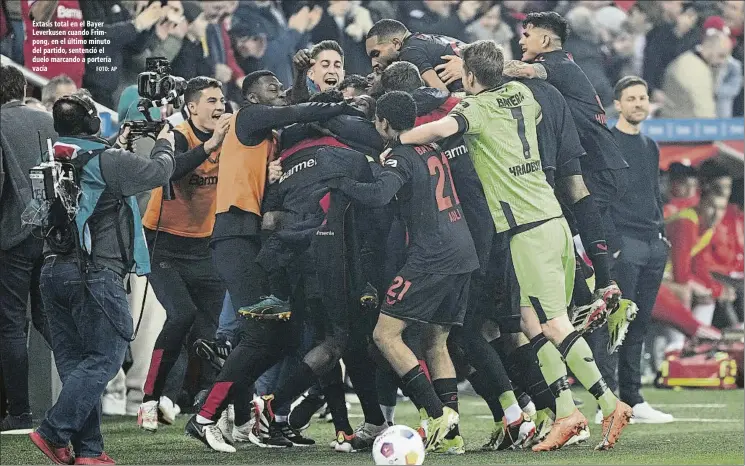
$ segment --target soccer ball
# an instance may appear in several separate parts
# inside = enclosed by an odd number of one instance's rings
[[[422,439],[418,433],[410,427],[403,425],[395,425],[390,427],[377,437],[373,445],[372,450],[373,458],[376,465],[422,465],[425,455],[424,445]]]

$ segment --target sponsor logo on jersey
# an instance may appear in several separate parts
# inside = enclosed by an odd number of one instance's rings
[[[445,151],[444,152],[448,159],[451,160],[461,155],[468,154],[468,150],[465,144],[461,144],[461,145]]]
[[[218,181],[218,176],[214,176],[204,177],[196,174],[192,174],[189,179],[188,184],[192,186],[210,186],[217,185]]]
[[[520,165],[513,166],[509,168],[509,172],[514,176],[521,176],[532,173],[537,172],[542,170],[541,164],[540,160],[528,162]]]
[[[309,168],[315,167],[317,164],[315,158],[310,158],[294,165],[288,170],[283,173],[278,182],[281,183],[287,179],[291,176],[299,172],[304,169]]]
[[[515,107],[519,105],[525,98],[522,92],[519,92],[509,97],[501,98],[497,98],[497,104],[501,107]]]

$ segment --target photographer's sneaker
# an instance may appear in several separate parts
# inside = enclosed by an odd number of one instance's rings
[[[55,446],[49,442],[38,433],[34,431],[28,434],[30,439],[39,450],[43,453],[55,464],[65,464],[70,465],[74,463],[73,453],[70,446],[62,447]]]
[[[5,435],[23,435],[33,433],[33,421],[31,413],[25,413],[17,416],[9,415],[2,419],[2,423],[0,423],[0,434]]]
[[[638,307],[633,301],[626,299],[620,299],[618,306],[608,314],[608,320],[609,340],[607,346],[608,354],[613,354],[623,342],[627,334],[631,322],[636,318],[638,311]]]
[[[262,297],[261,301],[252,305],[239,308],[238,314],[246,318],[252,318],[260,320],[281,320],[286,321],[290,319],[291,315],[291,309],[289,301],[285,301],[273,295],[266,297]]]
[[[655,409],[646,402],[640,403],[633,406],[632,410],[633,414],[632,423],[661,424],[674,422],[674,418],[672,415]]]
[[[217,425],[227,443],[231,444],[231,445],[235,443],[233,436],[233,431],[235,423],[235,413],[233,404],[229,404],[225,410],[222,413],[219,420],[218,419]]]
[[[161,396],[158,405],[158,421],[166,425],[172,425],[175,421],[176,416],[180,414],[181,410],[179,406],[166,396]]]
[[[150,401],[146,402],[143,402],[140,406],[137,417],[137,424],[143,429],[150,432],[156,432],[158,428],[158,420],[159,410],[157,401]]]
[[[197,420],[197,416],[193,415],[187,423],[185,428],[186,434],[199,440],[213,450],[226,453],[235,453],[236,449],[232,446],[226,443],[221,431],[215,423],[203,424],[199,424]]]

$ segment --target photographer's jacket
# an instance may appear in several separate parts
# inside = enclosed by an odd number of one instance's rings
[[[150,230],[158,230],[177,236],[189,238],[210,238],[214,226],[220,152],[220,147],[210,154],[205,154],[203,144],[211,137],[211,133],[205,133],[195,128],[190,121],[184,121],[174,128],[176,152],[181,153],[194,150],[197,160],[203,161],[196,168],[190,167],[188,172],[184,173],[182,169],[185,164],[177,162],[177,166],[172,178],[173,196],[172,200],[162,201],[163,187],[153,190],[142,224]],[[185,158],[179,155],[179,160]]]
[[[138,207],[134,195],[166,184],[172,175],[174,168],[173,150],[166,140],[157,141],[149,159],[140,157],[128,151],[109,147],[104,140],[93,137],[62,137],[55,145],[55,158],[73,159],[89,150],[95,155],[85,164],[80,172],[80,183],[83,194],[80,199],[79,209],[75,219],[79,234],[79,241],[89,260],[96,266],[108,268],[123,276],[130,272],[133,264],[138,275],[150,273],[150,263]]]

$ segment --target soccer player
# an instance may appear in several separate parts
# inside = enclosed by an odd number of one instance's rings
[[[478,268],[478,260],[453,182],[447,157],[437,145],[399,145],[394,147],[385,160],[383,170],[374,183],[361,183],[345,178],[334,180],[332,187],[340,190],[357,202],[375,207],[386,205],[395,197],[408,229],[409,241],[406,262],[388,289],[373,336],[375,343],[402,380],[405,390],[427,414],[425,444],[428,451],[434,451],[450,431],[458,424],[457,401],[457,382],[454,368],[447,349],[447,339],[451,327],[463,324],[471,272]],[[385,140],[397,142],[401,132],[413,128],[416,118],[416,105],[410,94],[394,91],[378,99],[375,125]],[[401,339],[402,332],[411,322],[424,322],[422,332],[425,357],[432,379],[430,383],[411,349]]]
[[[382,19],[371,28],[366,37],[366,51],[371,60],[373,72],[379,74],[395,61],[406,61],[414,64],[420,72],[425,83],[430,87],[456,92],[462,90],[462,83],[458,80],[446,86],[439,77],[434,67],[444,62],[441,56],[452,55],[459,55],[460,48],[464,45],[461,41],[447,36],[415,33],[410,32],[403,23],[392,19]]]
[[[367,94],[368,84],[366,77],[355,74],[347,75],[338,86],[346,99],[362,96]]]
[[[267,69],[248,74],[243,82],[242,91],[246,104],[231,117],[230,128],[223,142],[217,188],[216,215],[212,239],[213,256],[218,272],[228,288],[235,311],[247,318],[242,324],[242,338],[237,347],[231,352],[211,389],[198,415],[191,417],[185,431],[213,449],[225,452],[235,452],[235,448],[227,444],[215,421],[240,389],[246,389],[258,377],[284,356],[287,346],[279,335],[292,331],[286,320],[293,324],[289,303],[273,296],[262,300],[266,287],[266,273],[255,261],[260,248],[261,206],[267,181],[269,161],[274,158],[277,144],[274,130],[294,123],[321,120],[345,113],[357,115],[358,111],[344,103],[338,104],[309,103],[288,106],[285,91],[276,76]],[[278,446],[288,446],[288,442],[277,429],[272,437]],[[236,424],[242,425],[249,421],[247,413],[236,410]]]
[[[499,355],[488,343],[481,332],[484,316],[482,309],[490,284],[485,281],[485,273],[494,234],[494,227],[481,183],[473,165],[467,145],[459,133],[439,142],[448,159],[454,182],[469,229],[482,267],[472,274],[469,292],[469,303],[462,331],[456,328],[450,342],[463,347],[467,361],[475,370],[468,377],[478,394],[486,399],[490,405],[500,405],[500,414],[488,448],[500,450],[522,445],[530,441],[535,425],[523,415]],[[410,63],[401,61],[392,64],[381,74],[381,83],[385,92],[400,91],[411,93],[417,105],[417,115],[416,126],[445,117],[462,100],[448,92],[425,86],[416,67]],[[441,450],[458,452],[465,451],[462,437],[454,432],[442,442]]]
[[[626,312],[618,306],[621,295],[620,288],[611,280],[609,262],[609,245],[613,253],[618,251],[618,242],[610,214],[610,206],[621,198],[626,189],[628,167],[608,126],[605,111],[590,81],[568,53],[561,48],[568,35],[567,21],[555,12],[530,13],[523,22],[524,32],[520,42],[523,51],[522,62],[514,60],[505,63],[504,74],[512,77],[535,78],[546,80],[560,91],[568,103],[576,124],[582,145],[587,153],[581,158],[582,174],[591,196],[572,207],[586,249],[595,269],[596,286],[594,294],[590,296],[585,286],[578,286],[575,292],[575,301],[582,305],[591,304],[599,298],[605,300],[607,312]],[[589,203],[594,203],[602,216],[602,228],[595,224]]]
[[[187,166],[178,166],[171,178],[174,194],[172,200],[163,200],[162,187],[154,190],[143,219],[147,239],[153,249],[153,268],[150,280],[157,297],[166,310],[166,320],[155,344],[144,388],[144,397],[138,413],[138,423],[144,430],[157,431],[159,414],[165,424],[173,424],[175,415],[172,401],[162,397],[166,380],[178,357],[185,339],[196,321],[195,335],[210,339],[215,330],[225,293],[225,288],[211,260],[209,242],[214,223],[217,180],[221,145],[230,126],[230,115],[225,113],[225,100],[219,80],[198,76],[188,82],[184,97],[190,118],[174,128],[175,151],[192,162]],[[210,384],[215,373],[207,364],[203,364],[201,378],[206,381],[204,388]]]
[[[603,411],[603,439],[596,449],[612,449],[631,416],[631,408],[617,399],[604,382],[586,342],[572,327],[566,312],[571,296],[574,268],[573,244],[569,230],[553,191],[543,172],[536,139],[536,125],[541,119],[540,107],[527,87],[519,82],[501,83],[504,62],[501,49],[492,41],[478,41],[463,48],[463,81],[468,97],[445,118],[404,132],[399,138],[402,144],[427,144],[463,131],[487,198],[497,232],[511,232],[510,245],[514,268],[520,286],[521,326],[535,348],[543,373],[556,395],[556,420],[550,433],[544,441],[533,447],[534,451],[554,450],[562,446],[587,425],[587,421],[574,405],[566,380],[567,365],[580,382],[595,396]]]

